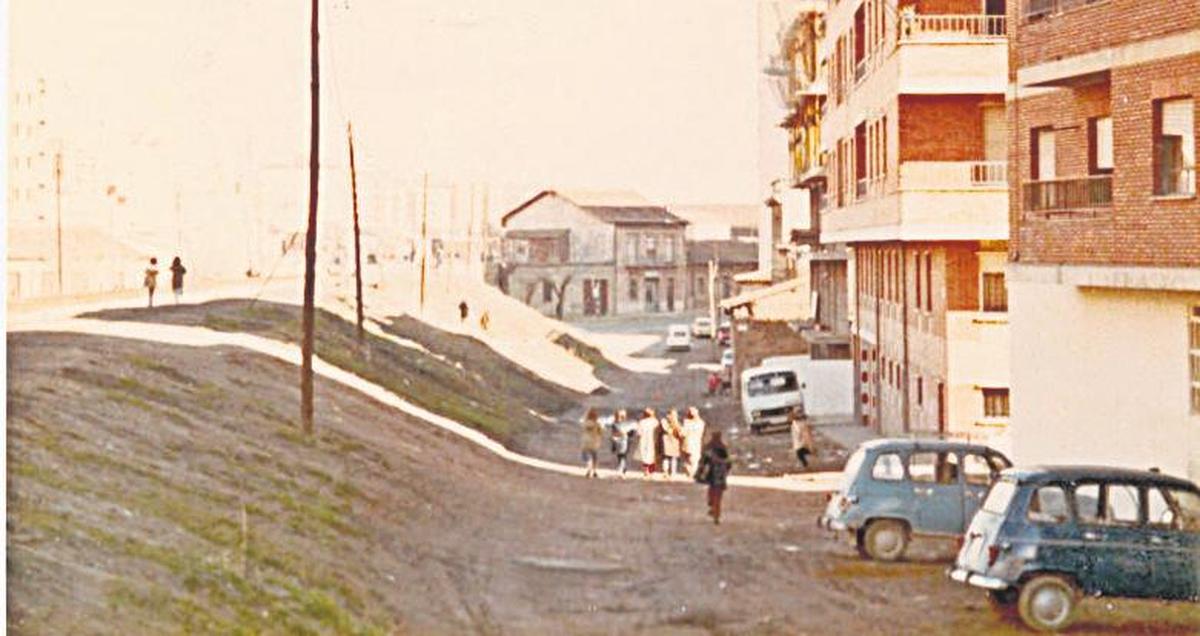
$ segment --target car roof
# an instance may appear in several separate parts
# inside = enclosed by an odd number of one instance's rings
[[[1036,483],[1090,481],[1094,480],[1105,481],[1127,481],[1177,487],[1190,490],[1200,490],[1196,485],[1188,480],[1151,471],[1108,466],[1066,465],[1044,465],[1006,469],[1001,476],[1014,478],[1020,483]]]
[[[916,450],[939,451],[962,450],[984,453],[992,453],[1001,454],[997,450],[982,444],[952,440],[930,439],[900,438],[885,438],[872,440],[862,444],[860,448],[871,450],[885,451],[890,450]]]

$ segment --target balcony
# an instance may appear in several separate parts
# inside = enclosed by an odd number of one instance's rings
[[[1091,212],[1112,207],[1112,175],[1107,175],[1035,181],[1024,183],[1024,210],[1028,213],[1036,213],[1048,216],[1081,212]]]
[[[910,13],[901,15],[899,31],[901,42],[957,42],[981,40],[1004,39],[1007,35],[1007,19],[1002,15],[966,14],[951,14],[935,15]]]
[[[1006,240],[1008,235],[1008,206],[1007,167],[1006,162],[984,161],[940,162],[935,161],[911,161],[901,163],[897,186],[886,187],[882,179],[860,179],[856,180],[853,201],[844,207],[823,209],[821,216],[821,241],[830,243],[893,240]]]

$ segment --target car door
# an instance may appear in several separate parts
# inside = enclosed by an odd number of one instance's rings
[[[922,533],[960,535],[964,532],[965,526],[963,499],[964,493],[959,467],[960,463],[957,452],[944,450],[934,451],[917,449],[909,456],[908,469],[915,511],[914,530]]]
[[[1151,562],[1147,549],[1149,543],[1141,514],[1142,492],[1137,484],[1117,481],[1104,483],[1100,482],[1079,485],[1076,489],[1081,538],[1085,552],[1085,581],[1080,581],[1088,591],[1115,596],[1146,597],[1151,580]]]
[[[1150,580],[1147,595],[1167,599],[1192,599],[1200,596],[1200,527],[1196,518],[1200,510],[1200,495],[1180,489],[1149,486],[1145,492],[1147,513],[1145,529],[1148,544],[1146,553],[1150,561]]]

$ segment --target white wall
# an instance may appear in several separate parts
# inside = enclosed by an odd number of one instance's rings
[[[1048,280],[1037,282],[1024,275],[1013,281],[1017,268],[1010,268],[1009,287],[1010,326],[1012,339],[1011,420],[1014,460],[1019,463],[1081,463],[1124,466],[1144,469],[1156,466],[1171,474],[1200,479],[1200,418],[1188,412],[1188,305],[1200,304],[1200,294],[1190,293],[1081,288]]]
[[[564,198],[554,195],[550,195],[542,198],[525,209],[513,216],[505,226],[506,230],[552,230],[565,229],[569,230],[570,263],[596,263],[609,262],[613,260],[614,227],[597,219]]]

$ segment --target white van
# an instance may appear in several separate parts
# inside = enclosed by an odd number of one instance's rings
[[[743,418],[752,433],[758,433],[768,426],[787,425],[789,418],[789,414],[794,407],[804,408],[804,401],[800,381],[795,370],[784,366],[764,365],[743,371],[741,381],[741,402]]]
[[[669,326],[665,344],[668,351],[677,351],[675,350],[687,351],[691,349],[691,340],[689,326],[685,324],[674,324]]]

